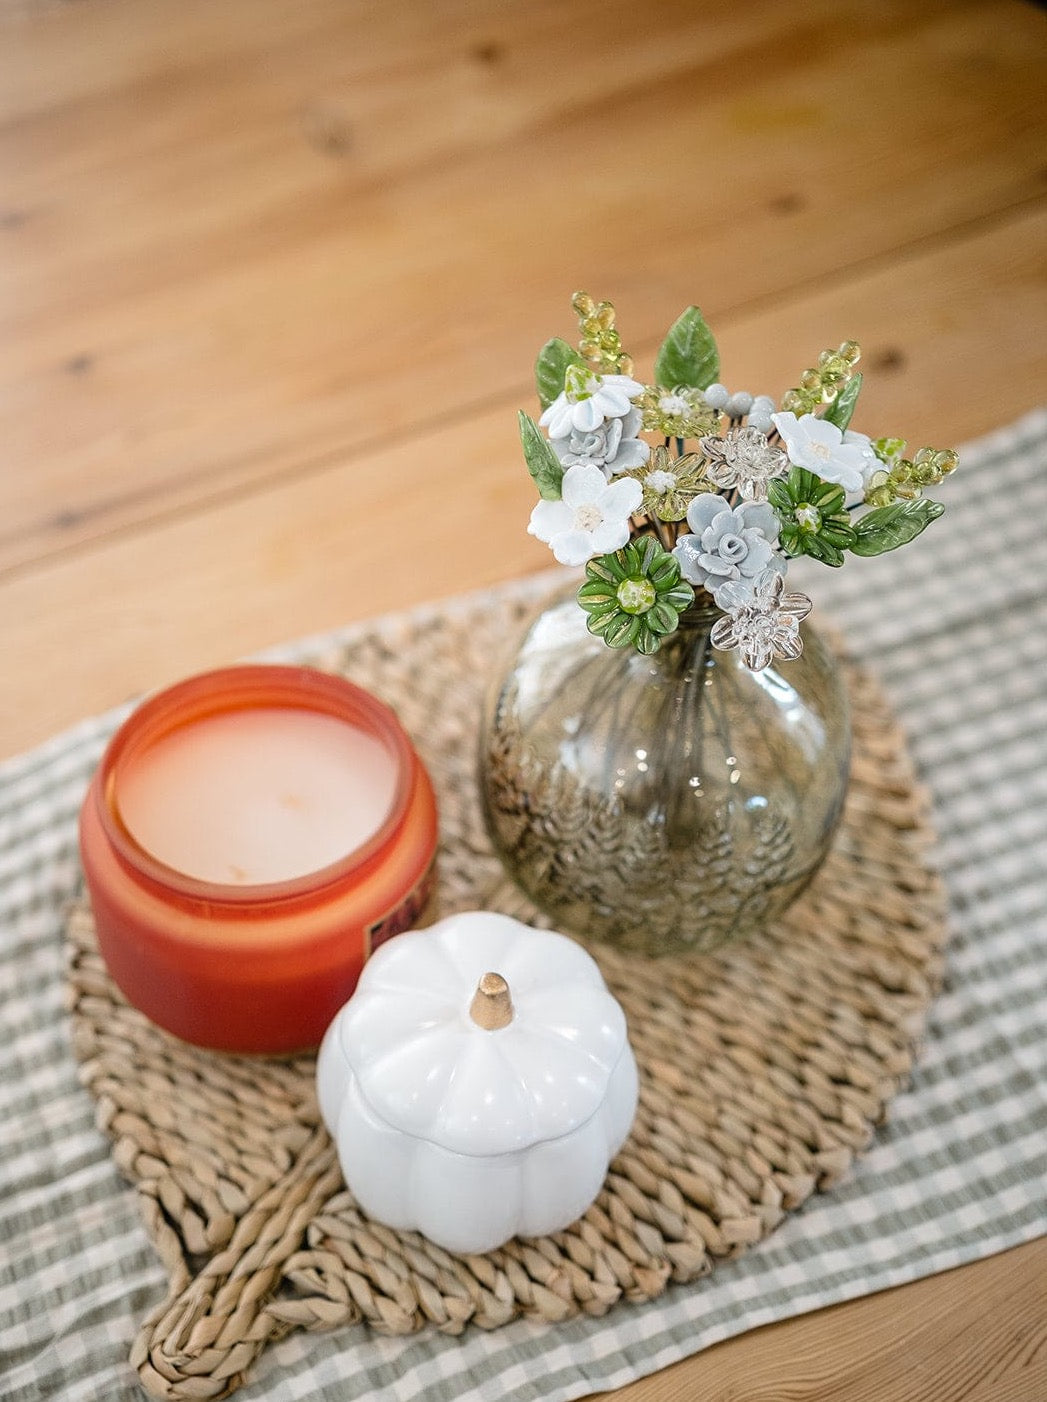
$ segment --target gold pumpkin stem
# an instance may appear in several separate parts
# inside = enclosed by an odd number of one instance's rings
[[[481,978],[470,1006],[470,1016],[477,1025],[486,1030],[496,1030],[507,1026],[513,1019],[513,1007],[509,987],[504,977],[495,972],[486,972]]]

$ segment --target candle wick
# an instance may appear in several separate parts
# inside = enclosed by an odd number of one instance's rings
[[[484,1030],[497,1030],[510,1024],[513,1017],[513,1007],[509,987],[503,976],[495,972],[487,972],[481,977],[469,1009],[471,1019]]]

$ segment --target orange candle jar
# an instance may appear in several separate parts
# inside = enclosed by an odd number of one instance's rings
[[[427,772],[393,711],[346,680],[305,668],[257,665],[231,668],[191,678],[147,700],[114,735],[85,798],[80,817],[81,857],[101,950],[111,974],[129,1000],[157,1024],[187,1041],[220,1050],[276,1054],[313,1048],[353,989],[372,947],[415,923],[429,893],[437,836],[436,802]]]

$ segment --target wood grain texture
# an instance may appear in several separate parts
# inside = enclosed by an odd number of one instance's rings
[[[794,1402],[1040,1402],[1047,1396],[1047,1238],[968,1266],[880,1294],[744,1334],[709,1349],[697,1360],[688,1360],[603,1397],[624,1402]]]
[[[661,330],[686,302],[699,300],[716,325],[728,384],[777,393],[827,343],[853,334],[867,350],[861,425],[945,445],[989,430],[1043,400],[1047,338],[1047,108],[1047,15],[1015,0],[811,0],[803,6],[652,0],[639,11],[624,0],[440,0],[222,0],[6,1],[0,13],[0,755],[22,748],[88,712],[271,643],[544,567],[549,555],[522,531],[533,497],[515,443],[514,408],[531,404],[530,361],[545,336],[573,331],[567,300],[576,285],[616,300],[631,349],[647,364]],[[1042,1241],[971,1267],[732,1340],[619,1393],[622,1401],[1029,1402],[1047,1396],[1043,1329],[1047,1247]]]
[[[0,569],[164,511],[325,461],[525,388],[524,369],[563,307],[562,288],[579,283],[614,289],[637,346],[648,341],[696,294],[718,322],[756,301],[809,285],[1042,196],[1044,135],[1037,45],[1042,18],[1002,0],[974,5],[853,3],[792,7],[747,3],[716,15],[681,0],[647,7],[642,42],[621,43],[633,9],[625,3],[505,7],[457,3],[437,23],[412,7],[313,3],[292,19],[287,4],[155,7],[118,0],[89,7],[104,23],[88,37],[75,15],[47,18],[47,42],[31,27],[10,26],[0,50],[0,88],[10,92],[0,135],[0,184],[3,188],[0,389],[7,427],[0,519]],[[67,97],[43,106],[40,94],[67,77],[67,45],[86,39]]]
[[[270,482],[162,514],[9,574],[0,584],[6,644],[20,662],[0,692],[0,736],[9,749],[23,748],[79,717],[186,674],[298,636],[369,615],[476,588],[550,564],[549,553],[524,531],[535,493],[519,459],[514,410],[532,399],[526,392],[442,423]],[[1047,291],[1037,253],[1047,239],[1047,201],[1042,209],[1006,218],[983,232],[928,248],[806,296],[725,320],[717,327],[724,363],[745,368],[746,382],[781,393],[824,344],[854,333],[865,345],[870,366],[863,394],[863,422],[939,445],[972,436],[1033,407],[1047,382],[1047,340],[1027,335],[1030,324],[1047,328]],[[67,685],[69,655],[79,655],[77,685]]]

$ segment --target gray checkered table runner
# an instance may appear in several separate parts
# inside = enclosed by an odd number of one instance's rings
[[[846,628],[852,648],[884,678],[935,800],[940,862],[950,891],[953,933],[945,990],[935,1005],[913,1085],[893,1103],[891,1119],[848,1183],[812,1202],[762,1245],[693,1286],[671,1288],[657,1301],[554,1327],[520,1322],[492,1333],[383,1339],[358,1326],[329,1335],[292,1335],[262,1357],[240,1398],[493,1402],[493,1398],[552,1402],[619,1385],[746,1329],[935,1273],[1031,1239],[1044,1231],[1047,1128],[1047,878],[1047,412],[1038,412],[966,449],[960,471],[940,492],[949,509],[916,545],[879,559],[851,562],[840,572],[794,566],[789,578],[809,590],[820,613]],[[83,790],[121,711],[86,722],[0,769],[0,1398],[119,1402],[143,1396],[126,1361],[138,1321],[164,1293],[164,1274],[139,1221],[134,1192],[118,1176],[76,1076],[63,1010],[62,911],[78,884],[74,823]],[[281,659],[307,659],[331,638],[280,650]]]

